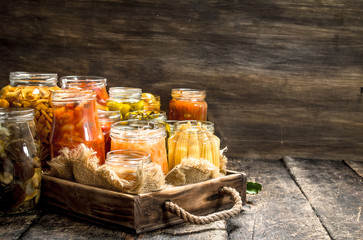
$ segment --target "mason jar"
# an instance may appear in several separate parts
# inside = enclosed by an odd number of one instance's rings
[[[36,133],[34,121],[34,113],[33,109],[22,109],[24,108],[12,109],[0,108],[0,215],[16,214],[33,210],[39,201],[40,195],[42,170],[40,158],[39,143],[36,143]]]
[[[105,152],[106,154],[110,151],[111,147],[111,140],[110,136],[111,126],[112,124],[118,121],[120,121],[120,116],[121,116],[119,111],[107,111],[99,109],[98,110],[98,116],[101,127],[105,140]]]
[[[94,90],[64,89],[64,90],[53,91],[51,98],[54,109],[54,120],[50,139],[51,145],[51,156],[53,158],[59,155],[59,150],[66,147],[72,149],[83,143],[88,147],[93,149],[97,154],[100,165],[104,164],[105,158],[105,145],[104,138],[98,117],[96,105],[96,95]]]
[[[207,121],[207,103],[205,100],[206,95],[206,91],[202,90],[183,88],[173,88],[171,94],[172,98],[169,104],[169,120],[194,120]]]
[[[118,176],[119,178],[124,179],[129,181],[133,181],[137,180],[137,172],[142,170],[144,164],[151,162],[150,155],[149,153],[143,151],[126,149],[124,150],[116,150],[108,152],[107,155],[105,165],[109,166]]]
[[[96,94],[96,98],[97,108],[100,109],[107,110],[107,101],[109,96],[108,95],[106,87],[107,85],[107,79],[103,77],[95,76],[63,76],[65,77],[61,77],[61,85],[62,89],[69,89],[73,88],[78,89],[83,89],[94,90]]]
[[[144,105],[142,100],[141,99],[142,91],[140,88],[122,87],[110,87],[109,92],[110,96],[108,101],[107,102],[107,106],[110,111],[116,111],[116,110],[120,111],[123,120],[127,120],[128,118],[129,112],[141,110],[143,110]]]
[[[180,121],[175,124],[174,128],[174,132],[168,140],[168,157],[169,171],[173,168],[179,164],[186,158],[193,158],[197,161],[202,159],[208,161],[214,165],[219,168],[220,166],[220,139],[214,135],[214,123],[207,121]]]
[[[33,108],[34,110],[36,128],[40,140],[42,144],[41,147],[41,156],[40,156],[43,168],[47,165],[46,161],[50,160],[50,147],[49,140],[53,118],[53,111],[52,106],[50,103],[50,96],[51,92],[61,89],[57,85],[57,74],[53,73],[42,73],[20,72],[10,72],[10,83],[1,89],[0,96],[0,107],[12,107]]]
[[[165,137],[166,136],[165,129],[163,124],[152,121],[146,120],[139,120],[131,119],[126,121],[122,121],[112,124],[111,129],[111,150],[120,150],[127,149],[140,150],[149,153],[151,158],[152,162],[159,164],[165,174],[168,172],[168,168]]]

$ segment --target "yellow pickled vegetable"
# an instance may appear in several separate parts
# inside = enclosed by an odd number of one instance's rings
[[[142,95],[141,99],[143,100],[144,108],[146,110],[159,111],[160,109],[160,96],[154,95],[150,93],[142,93]]]
[[[175,132],[168,140],[168,154],[169,170],[170,170],[182,162],[186,158],[203,159],[208,161],[214,165],[219,168],[220,164],[220,156],[219,152],[220,146],[220,141],[218,137],[213,134],[212,130],[208,129],[199,122],[193,125],[189,122],[181,125]]]
[[[9,102],[8,101],[4,99],[0,99],[0,107],[7,108],[9,107]]]

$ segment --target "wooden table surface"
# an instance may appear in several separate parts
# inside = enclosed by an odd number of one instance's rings
[[[257,181],[263,184],[263,191],[256,195],[248,195],[248,203],[239,215],[227,221],[220,221],[204,226],[197,226],[182,224],[169,228],[138,235],[128,234],[122,231],[113,229],[65,215],[55,210],[40,210],[33,214],[11,217],[0,217],[0,239],[157,239],[274,239],[363,239],[363,162],[336,161],[304,159],[285,157],[280,160],[255,160],[236,158],[231,158],[228,163],[229,169],[243,171],[248,174],[249,181]]]

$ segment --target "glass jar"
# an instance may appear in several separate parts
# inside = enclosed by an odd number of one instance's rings
[[[120,116],[121,116],[119,111],[106,111],[99,109],[98,110],[98,116],[102,131],[104,136],[105,142],[105,151],[106,155],[110,150],[111,146],[111,140],[110,135],[111,125],[116,122],[119,121],[120,121]]]
[[[160,96],[151,94],[152,93],[142,93],[142,95],[141,99],[143,100],[144,106],[144,110],[156,111],[160,111],[161,104],[160,103]]]
[[[127,149],[128,150],[116,150],[108,152],[107,155],[105,164],[109,166],[117,174],[119,178],[124,179],[130,181],[135,181],[137,177],[137,171],[142,169],[144,164],[151,162],[150,155],[149,153],[142,151],[135,150],[131,150]]]
[[[103,77],[95,76],[63,76],[65,77],[61,77],[61,85],[62,89],[69,89],[73,88],[78,89],[86,89],[91,90],[91,89],[95,91],[97,100],[97,108],[100,109],[107,110],[107,101],[109,97],[107,91],[106,87],[107,85],[107,79]]]
[[[207,121],[207,104],[205,100],[206,95],[206,91],[202,90],[183,88],[172,89],[171,95],[173,97],[169,103],[169,120],[194,120]]]
[[[168,168],[165,137],[166,136],[165,131],[164,125],[162,124],[147,120],[129,120],[127,121],[122,121],[112,124],[111,129],[111,150],[117,150],[128,149],[139,150],[144,151],[150,154],[152,162],[159,164],[165,174],[168,172]]]
[[[141,99],[142,90],[140,88],[120,87],[113,87],[109,89],[110,98],[107,102],[108,109],[111,111],[116,111],[116,110],[120,111],[123,120],[127,120],[128,118],[129,112],[141,110],[143,110],[144,105],[142,100]]]
[[[0,111],[0,215],[15,214],[33,210],[38,202],[40,197],[41,179],[42,171],[41,169],[40,152],[36,142],[36,132],[34,120],[34,113],[33,109],[9,109],[1,108]]]
[[[167,138],[168,138],[172,135],[174,134],[174,130],[176,123],[180,122],[177,120],[167,120],[166,122],[165,129],[166,127]]]
[[[51,145],[51,156],[53,158],[59,155],[59,150],[65,147],[72,149],[83,143],[88,147],[93,149],[97,154],[100,165],[104,164],[105,158],[105,144],[103,135],[97,112],[96,103],[96,93],[92,90],[66,89],[64,90],[60,90],[53,92],[51,98],[54,109],[54,120],[50,139]]]
[[[168,149],[169,171],[174,167],[182,162],[186,158],[202,159],[207,160],[219,168],[220,166],[220,139],[214,135],[214,125],[212,122],[204,121],[181,121],[177,122],[174,128],[174,133],[168,140]]]
[[[40,140],[42,144],[41,147],[41,156],[40,156],[43,168],[47,165],[46,163],[50,158],[50,153],[49,151],[50,147],[49,140],[53,116],[53,110],[50,101],[50,92],[61,89],[57,85],[57,74],[51,73],[39,73],[17,72],[10,72],[10,84],[2,88],[0,94],[1,101],[1,106],[6,107],[15,107],[32,108],[34,109],[36,129]]]
[[[153,120],[153,121],[165,124],[167,119],[166,114],[166,112],[162,111],[157,111],[143,110],[139,110],[141,111],[137,111],[131,112],[129,114],[129,119],[148,120]]]

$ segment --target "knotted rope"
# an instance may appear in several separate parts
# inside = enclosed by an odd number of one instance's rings
[[[223,195],[229,195],[233,198],[234,202],[234,206],[230,209],[215,213],[205,216],[197,216],[190,213],[186,211],[180,207],[176,204],[170,201],[165,201],[165,208],[170,212],[174,214],[191,224],[201,225],[208,224],[215,221],[224,220],[228,219],[238,214],[242,209],[242,201],[240,196],[238,192],[234,188],[228,187],[224,187],[220,189],[219,193]]]

